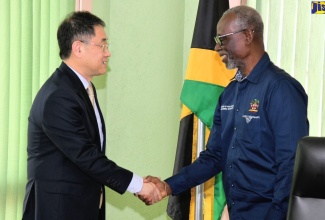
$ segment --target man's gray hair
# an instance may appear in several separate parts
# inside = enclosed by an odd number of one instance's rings
[[[235,14],[237,18],[236,21],[237,25],[243,29],[250,29],[255,31],[253,32],[263,40],[263,36],[264,26],[262,19],[260,15],[255,9],[248,6],[237,6],[227,10],[224,14],[233,13]]]

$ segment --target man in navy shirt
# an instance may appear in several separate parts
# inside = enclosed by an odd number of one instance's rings
[[[220,55],[223,61],[229,69],[238,68],[236,75],[221,95],[214,116],[213,125],[207,145],[207,149],[201,153],[198,159],[192,164],[184,168],[177,174],[163,181],[148,176],[147,181],[152,181],[161,188],[165,195],[165,188],[168,195],[177,195],[188,189],[204,182],[219,173],[223,171],[223,181],[230,219],[242,219],[257,220],[268,219],[272,220],[285,219],[287,210],[292,178],[295,154],[298,140],[302,137],[308,135],[309,127],[307,116],[307,96],[300,83],[283,70],[273,64],[264,49],[263,34],[263,23],[261,17],[255,9],[245,6],[237,6],[226,11],[218,23],[215,49]]]

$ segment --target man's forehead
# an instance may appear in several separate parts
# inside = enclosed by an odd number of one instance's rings
[[[228,13],[223,15],[220,19],[218,23],[218,24],[221,23],[223,24],[224,23],[228,24],[233,22],[236,18],[236,15],[234,13],[230,12]]]
[[[95,29],[95,34],[94,38],[95,38],[100,41],[102,42],[106,42],[108,40],[107,37],[106,33],[103,27],[101,26],[96,26]]]
[[[224,15],[220,18],[220,19],[217,25],[217,32],[224,32],[226,30],[232,30],[235,25],[235,23],[236,17],[234,13],[228,13]]]

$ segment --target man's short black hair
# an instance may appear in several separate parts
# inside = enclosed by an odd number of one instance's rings
[[[100,26],[105,27],[105,23],[101,19],[87,11],[80,11],[76,12],[71,12],[62,22],[59,27],[57,33],[57,37],[60,50],[59,54],[62,60],[66,59],[70,57],[72,47],[72,43],[76,40],[80,40],[94,36],[95,36],[95,27]]]

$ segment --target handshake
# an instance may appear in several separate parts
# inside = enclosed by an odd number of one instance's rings
[[[172,192],[169,186],[166,182],[161,180],[160,178],[151,176],[148,176],[143,179],[143,186],[140,192],[134,195],[137,197],[141,200],[147,205],[151,205],[160,201],[168,196],[172,194]]]

